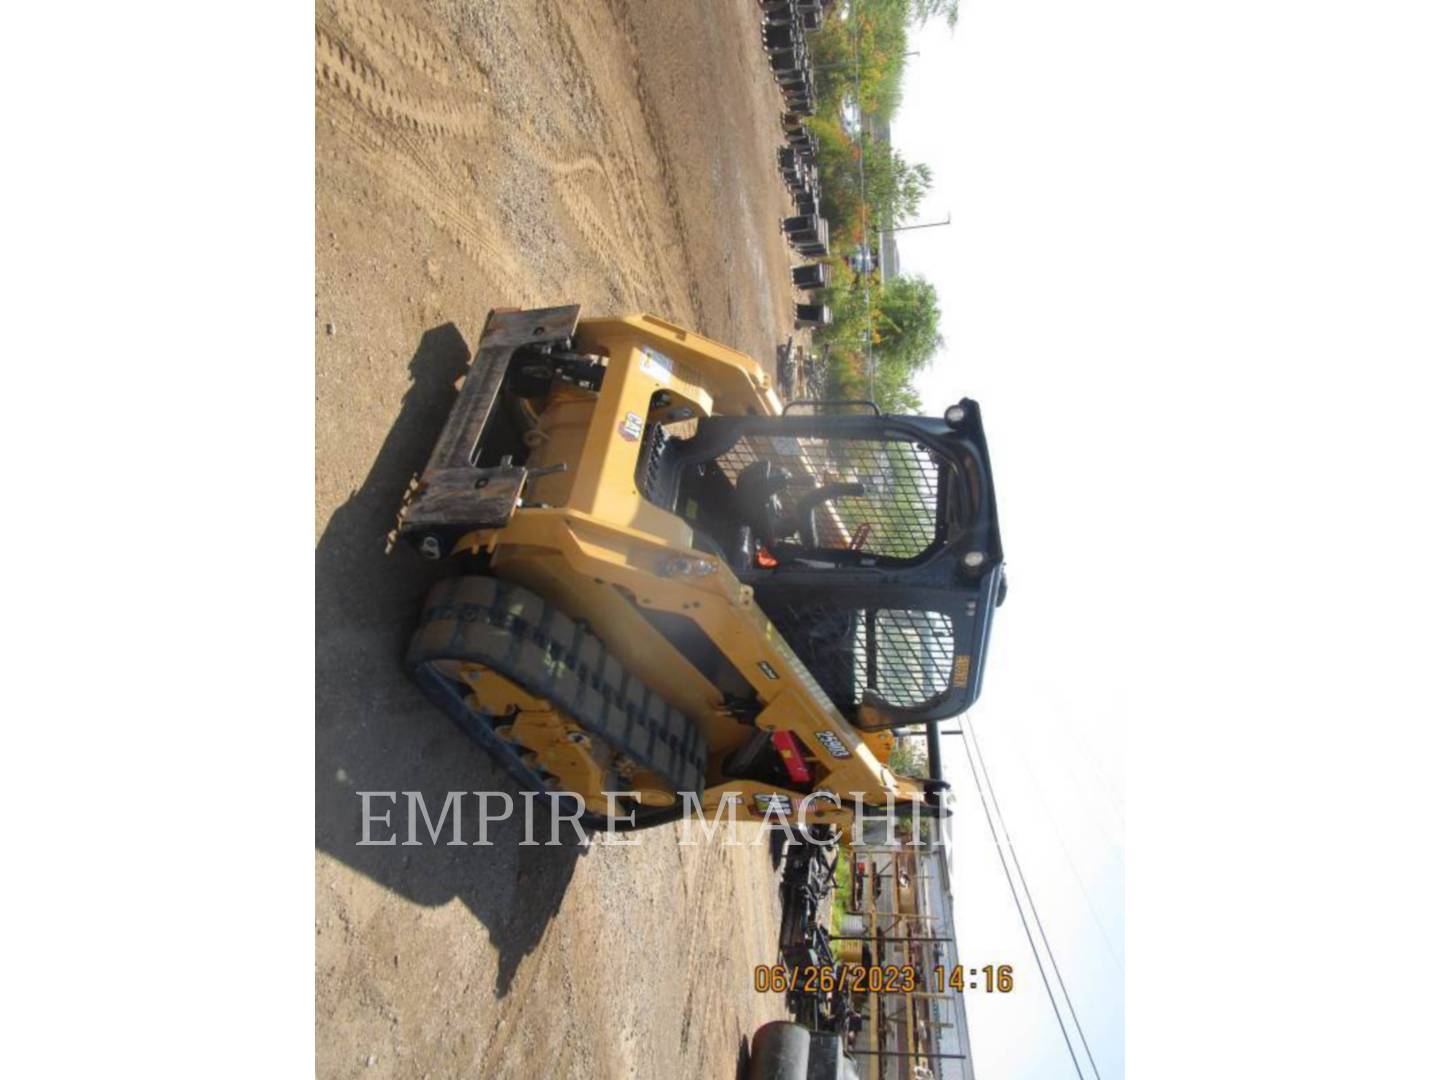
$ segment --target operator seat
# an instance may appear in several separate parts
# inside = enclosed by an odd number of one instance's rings
[[[746,466],[736,478],[736,502],[742,521],[750,527],[754,535],[776,558],[783,559],[786,554],[812,557],[821,555],[815,518],[816,509],[831,499],[848,496],[856,497],[865,495],[864,485],[856,482],[823,484],[807,492],[796,500],[794,514],[786,514],[779,495],[792,482],[788,471],[768,460],[763,459]],[[784,542],[798,535],[799,545]]]
[[[736,480],[736,502],[741,520],[750,527],[755,538],[768,548],[773,547],[778,540],[795,532],[795,526],[786,520],[779,493],[789,485],[791,478],[787,471],[768,460],[760,459],[742,469]]]

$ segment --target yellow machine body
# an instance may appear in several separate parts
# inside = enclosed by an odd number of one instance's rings
[[[791,732],[801,741],[817,790],[837,797],[812,801],[805,817],[809,823],[847,825],[858,792],[870,808],[924,798],[922,785],[888,768],[894,735],[857,729],[832,704],[725,562],[693,545],[692,527],[682,518],[645,500],[636,477],[645,425],[660,419],[732,414],[777,415],[782,408],[768,376],[751,358],[651,316],[580,320],[574,336],[574,351],[603,357],[605,377],[595,392],[557,384],[525,437],[532,476],[506,525],[463,535],[451,553],[488,553],[490,574],[524,586],[590,628],[625,667],[698,725],[709,752],[702,806],[713,815],[731,795],[738,817],[776,821],[775,804],[798,808],[802,795],[784,788],[724,775],[724,762],[755,730]],[[752,686],[762,706],[752,727],[727,713],[720,691],[642,614],[642,610],[671,613],[693,621]],[[553,718],[545,723],[527,719],[521,742],[542,761],[576,753],[575,731]],[[599,810],[595,769],[566,768],[561,775],[590,779],[581,794],[590,810]],[[531,718],[539,707],[532,700],[520,714]]]

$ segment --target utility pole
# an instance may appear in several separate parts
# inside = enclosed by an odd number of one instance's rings
[[[938,221],[895,227],[879,228],[875,231],[880,234],[935,227],[949,226],[952,222],[951,215],[948,211],[945,221]]]

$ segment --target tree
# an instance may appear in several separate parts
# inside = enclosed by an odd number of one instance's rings
[[[928,753],[924,740],[911,737],[897,737],[896,744],[888,763],[891,769],[900,774],[923,777],[929,775]]]
[[[879,245],[876,231],[912,220],[933,180],[928,165],[907,162],[887,141],[872,138],[871,129],[892,116],[898,104],[910,26],[943,15],[953,26],[959,0],[841,0],[811,41],[817,82],[817,113],[807,124],[817,140],[822,214],[829,221],[832,250],[838,253]],[[920,279],[900,277],[884,284],[853,273],[843,259],[832,259],[832,284],[822,295],[832,314],[831,325],[816,333],[815,340],[828,350],[826,394],[832,398],[872,399],[887,413],[914,413],[921,404],[913,382],[941,346],[938,302],[934,287]]]
[[[838,119],[845,99],[856,99],[860,112],[887,120],[899,105],[901,80],[907,47],[907,24],[911,16],[909,0],[852,0],[831,13],[812,42],[820,114]]]
[[[917,374],[927,366],[944,341],[938,329],[940,313],[937,292],[933,285],[921,278],[901,275],[888,281],[878,295],[874,318],[876,350],[908,377]]]
[[[912,21],[921,25],[938,16],[942,16],[949,28],[953,29],[957,23],[959,0],[910,0],[910,16]]]
[[[866,303],[866,281],[841,261],[832,262],[832,285],[825,291],[824,302],[831,308],[832,324],[815,334],[817,342],[829,348],[827,396],[833,399],[871,399],[887,414],[917,413],[922,403],[913,385],[915,377],[928,366],[943,342],[939,329],[939,304],[935,287],[919,277],[898,276],[883,284],[873,280],[869,283],[869,307]]]
[[[816,120],[810,124],[819,144],[818,159],[821,189],[821,213],[829,220],[832,234],[860,243],[862,172],[866,224],[870,226],[893,226],[913,218],[932,183],[932,172],[926,164],[908,162],[887,142],[874,139],[863,131],[857,141],[849,138],[840,126],[824,120]]]
[[[865,192],[872,222],[885,226],[894,226],[914,217],[924,196],[932,185],[932,174],[928,164],[909,164],[888,142],[872,140],[868,135],[863,135],[861,144],[865,160]]]

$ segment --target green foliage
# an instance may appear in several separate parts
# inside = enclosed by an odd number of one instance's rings
[[[922,25],[933,18],[942,17],[951,29],[955,28],[958,18],[959,0],[910,0],[911,17],[912,21]]]
[[[914,217],[933,180],[928,165],[907,162],[887,141],[873,139],[869,130],[877,121],[889,120],[898,105],[910,24],[941,16],[953,21],[956,0],[841,0],[811,41],[816,68],[818,107],[808,126],[817,138],[822,212],[830,224],[831,249],[839,255],[866,246],[878,252],[881,229],[901,225]],[[832,311],[832,324],[815,335],[818,344],[829,346],[828,397],[872,399],[886,412],[913,413],[921,406],[912,381],[940,348],[938,301],[933,286],[919,278],[899,277],[883,285],[873,276],[867,282],[838,257],[831,260],[832,284],[823,297]],[[847,129],[843,118],[847,101],[856,101],[865,120],[858,132]]]
[[[959,0],[842,0],[830,13],[820,31],[811,39],[820,115],[839,119],[845,99],[857,97],[861,113],[883,120],[891,119],[900,102],[903,71],[909,44],[908,28],[941,17],[952,29],[957,22]]]
[[[850,0],[833,12],[811,41],[817,82],[818,108],[809,125],[820,145],[819,160],[823,213],[830,222],[832,234],[858,245],[866,240],[861,231],[862,160],[867,223],[884,227],[900,224],[914,216],[933,179],[927,165],[909,163],[885,141],[873,139],[868,128],[891,117],[898,106],[907,44],[907,23],[912,17],[911,0]],[[843,119],[846,101],[858,101],[860,115],[866,119],[859,132],[848,131]]]
[[[939,306],[935,287],[920,277],[898,276],[883,284],[871,278],[867,309],[864,278],[852,272],[842,260],[832,260],[832,284],[825,292],[824,301],[831,308],[832,324],[816,333],[816,343],[830,346],[827,396],[833,399],[872,399],[869,362],[874,356],[874,400],[885,413],[917,413],[921,404],[912,380],[927,367],[943,343],[939,330]]]
[[[914,217],[925,194],[932,184],[931,168],[924,164],[909,164],[886,142],[877,142],[863,134],[861,144],[864,156],[866,202],[870,210],[870,224],[888,227],[900,224]]]
[[[860,111],[867,115],[889,120],[899,104],[903,71],[908,42],[907,25],[911,18],[910,0],[849,0],[831,12],[820,32],[811,38],[820,114],[838,119],[845,99],[855,97],[857,84]]]
[[[877,293],[873,292],[875,348],[903,370],[908,377],[917,374],[926,367],[943,342],[939,329],[940,313],[937,294],[933,285],[921,278],[901,275],[890,279]]]
[[[898,739],[896,746],[890,757],[889,765],[893,772],[909,776],[920,777],[929,776],[928,753],[923,739],[906,737]]]
[[[863,243],[860,189],[860,146],[850,139],[839,122],[817,116],[807,125],[819,144],[817,160],[821,189],[821,213],[828,219],[832,249],[849,250]]]
[[[914,217],[925,194],[931,186],[932,175],[928,165],[908,163],[888,142],[875,140],[863,132],[858,140],[850,138],[839,124],[817,118],[809,125],[819,144],[818,162],[821,187],[821,211],[831,223],[832,237],[838,234],[857,245],[863,240],[861,205],[863,155],[864,224],[872,228],[898,225]]]
[[[835,870],[835,883],[832,895],[831,934],[841,933],[842,917],[847,911],[847,905],[850,897],[853,861],[853,856],[849,848],[842,848],[838,855]]]

